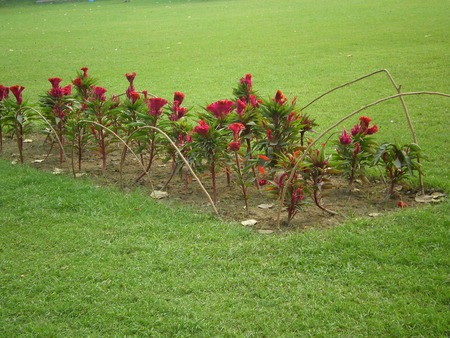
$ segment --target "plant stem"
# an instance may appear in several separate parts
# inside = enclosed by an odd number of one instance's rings
[[[239,158],[237,151],[235,151],[235,158],[237,171],[244,199],[245,206],[246,210],[246,214],[247,218],[249,216],[249,212],[248,201],[247,192],[243,175],[242,174],[240,165]]]
[[[210,168],[211,177],[212,181],[213,195],[213,199],[214,205],[217,205],[217,197],[216,182],[215,167],[215,163],[216,162],[212,161]]]

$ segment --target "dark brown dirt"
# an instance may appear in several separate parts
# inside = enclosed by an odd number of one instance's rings
[[[380,182],[356,183],[350,190],[346,181],[336,176],[332,181],[333,186],[323,198],[324,205],[329,209],[335,211],[338,215],[332,215],[316,207],[311,200],[300,210],[287,228],[286,223],[286,212],[282,211],[282,220],[283,230],[291,230],[304,229],[311,227],[327,227],[340,224],[351,218],[362,217],[376,217],[398,209],[397,203],[400,199],[410,207],[418,205],[414,200],[415,192],[399,188],[397,199],[386,199],[384,184]],[[222,218],[240,222],[247,219],[253,219],[258,221],[253,227],[257,229],[275,230],[276,226],[278,203],[275,197],[263,189],[260,193],[253,187],[249,188],[249,216],[247,217],[241,190],[233,178],[229,187],[226,183],[226,176],[223,172],[218,175],[217,181],[218,187],[218,201],[217,208]],[[61,169],[63,174],[71,175],[71,164],[66,162],[59,164],[59,147],[55,144],[51,153],[47,156],[50,146],[43,135],[36,134],[25,137],[33,142],[24,143],[24,154],[25,164],[45,171],[54,172],[55,168]],[[159,190],[167,180],[171,171],[171,161],[165,164],[159,160],[153,164],[151,173],[136,183],[135,179],[143,172],[137,161],[132,155],[128,155],[124,165],[123,176],[124,191],[129,191],[139,186],[150,193],[154,189]],[[176,175],[166,189],[169,195],[163,202],[186,205],[207,213],[214,212],[207,198],[195,180],[186,185],[184,176]],[[102,173],[100,156],[91,151],[87,152],[82,165],[83,177],[88,177],[94,180],[98,185],[114,185],[119,186],[120,178],[120,157],[121,149],[117,145],[117,149],[109,154],[107,168],[107,173],[104,178]],[[16,143],[8,139],[3,141],[3,153],[1,157],[17,164],[19,156]],[[211,181],[208,174],[201,174],[200,179],[211,194]],[[262,204],[273,204],[273,208],[265,209],[257,207]]]

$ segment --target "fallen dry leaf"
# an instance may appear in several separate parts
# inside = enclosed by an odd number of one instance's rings
[[[170,195],[167,192],[163,191],[156,190],[152,192],[150,196],[155,199],[160,199],[168,197]]]
[[[437,192],[434,192],[434,193],[426,195],[416,195],[415,200],[416,202],[421,203],[437,203],[442,201],[445,195],[445,194]]]
[[[53,170],[52,174],[57,175],[61,174],[63,171],[63,169],[58,168],[54,168],[54,172]]]
[[[25,143],[31,143],[34,141],[31,139],[26,139],[22,142]]]
[[[258,208],[265,209],[269,209],[273,208],[274,204],[273,203],[271,204],[260,204],[259,203]]]
[[[38,160],[33,160],[32,163],[41,163],[45,160],[41,159],[36,159]]]
[[[252,226],[256,224],[257,222],[257,220],[251,219],[243,221],[240,223],[245,226]]]
[[[257,230],[258,233],[263,234],[271,234],[275,232],[272,230],[258,229],[260,230]]]

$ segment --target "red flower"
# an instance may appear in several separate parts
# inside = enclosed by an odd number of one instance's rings
[[[249,96],[250,100],[250,104],[255,108],[259,108],[259,103],[263,103],[262,102],[261,100],[257,100],[257,98],[252,94]]]
[[[148,96],[148,91],[147,90],[143,90],[142,93],[144,97],[144,100],[147,100]]]
[[[133,82],[136,76],[136,73],[134,72],[130,73],[126,73],[125,75],[130,84],[131,87],[133,84]]]
[[[51,84],[53,89],[54,88],[59,88],[59,85],[62,80],[61,78],[57,77],[52,77],[54,78],[49,78],[48,80]]]
[[[362,130],[364,133],[367,130],[369,125],[372,120],[370,118],[365,116],[361,116],[359,119]]]
[[[258,181],[258,185],[261,186],[263,186],[267,184],[267,179],[262,179]]]
[[[376,133],[378,130],[378,128],[376,124],[373,125],[373,126],[367,129],[367,135],[371,135]]]
[[[92,86],[93,92],[93,99],[95,100],[104,101],[106,100],[106,96],[104,95],[107,91],[105,88],[96,86]]]
[[[9,87],[9,89],[11,92],[15,97],[18,105],[20,105],[23,101],[22,96],[22,92],[25,88],[26,87],[16,85],[14,86]]]
[[[2,85],[0,85],[0,101],[4,100],[2,99],[4,98],[8,98],[9,94],[9,88]]]
[[[292,202],[294,202],[294,204],[298,204],[297,203],[304,200],[304,196],[302,187],[300,185],[300,187],[296,189],[294,193],[292,195]]]
[[[283,105],[287,100],[287,99],[279,89],[277,92],[274,100],[280,105]]]
[[[213,103],[206,107],[206,109],[212,113],[218,119],[222,119],[229,115],[233,109],[234,105],[234,102],[229,100],[220,100]]]
[[[154,97],[155,98],[151,98],[150,97],[148,106],[149,110],[148,113],[153,116],[158,116],[162,114],[162,107],[168,103],[168,101],[162,98]]]
[[[352,136],[356,136],[357,134],[361,133],[361,129],[359,125],[354,125],[354,126],[351,130],[351,132]]]
[[[241,146],[241,142],[239,141],[231,141],[229,145],[229,149],[232,151],[239,151],[239,150]]]
[[[233,133],[234,140],[237,141],[239,137],[240,132],[244,129],[245,129],[245,126],[241,123],[235,122],[237,123],[233,123],[228,126],[228,129],[232,131]]]
[[[181,119],[187,112],[187,108],[183,107],[180,107],[178,102],[179,101],[175,100],[172,106],[172,110],[174,112],[169,116],[169,120],[173,121],[177,121]]]
[[[177,101],[179,106],[180,105],[181,105],[185,97],[184,93],[180,92],[175,92],[174,95],[174,102]]]
[[[84,78],[88,77],[87,71],[88,73],[88,68],[87,67],[84,67],[80,69],[83,71],[83,76]]]
[[[74,79],[72,83],[79,88],[83,87],[82,86],[82,81],[81,77],[76,77],[78,78]]]
[[[250,91],[252,90],[252,75],[250,74],[246,74],[246,76],[240,79],[240,83],[246,86],[247,86],[249,92]]]
[[[62,88],[62,91],[63,95],[69,95],[71,94],[72,86],[70,84],[66,85],[66,86]]]
[[[343,145],[347,145],[351,143],[351,138],[350,133],[349,135],[347,131],[344,127],[344,129],[340,137],[339,138],[340,143]]]
[[[209,131],[210,127],[204,120],[199,120],[198,123],[198,125],[194,127],[193,131],[198,134],[203,135],[207,135]]]
[[[129,97],[132,104],[134,104],[138,99],[139,101],[140,97],[139,93],[138,93],[134,91],[132,91],[131,93],[130,91]]]
[[[247,106],[247,103],[245,98],[243,97],[241,101],[241,99],[237,99],[236,104],[236,111],[238,115],[242,117]]]
[[[398,208],[404,208],[409,206],[405,203],[406,202],[401,201],[397,201],[399,202],[397,204]]]

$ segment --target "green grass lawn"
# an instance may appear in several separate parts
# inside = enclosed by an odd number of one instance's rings
[[[0,336],[207,336],[288,336],[399,337],[404,336],[445,337],[449,335],[449,253],[450,207],[448,202],[415,210],[403,210],[382,218],[353,221],[337,228],[265,237],[234,224],[221,222],[190,210],[157,204],[139,192],[124,196],[113,190],[96,189],[93,184],[57,177],[0,161]],[[25,85],[24,96],[34,103],[49,88],[48,77],[59,76],[67,84],[84,65],[110,93],[122,93],[128,84],[123,74],[136,71],[136,87],[168,98],[177,90],[185,92],[187,105],[197,108],[219,99],[232,97],[231,90],[241,76],[251,72],[258,94],[269,98],[279,89],[305,104],[328,89],[383,67],[389,70],[404,91],[428,90],[450,92],[448,1],[336,1],[240,0],[192,1],[101,0],[37,6],[33,1],[0,1],[0,85]],[[447,123],[449,100],[441,97],[406,97],[421,146],[429,157],[425,165],[425,185],[450,191],[447,156],[450,152]],[[380,75],[333,94],[307,109],[320,125],[318,132],[360,106],[395,93],[387,78]],[[411,141],[399,101],[392,101],[366,111],[380,127],[379,137],[388,140]]]

